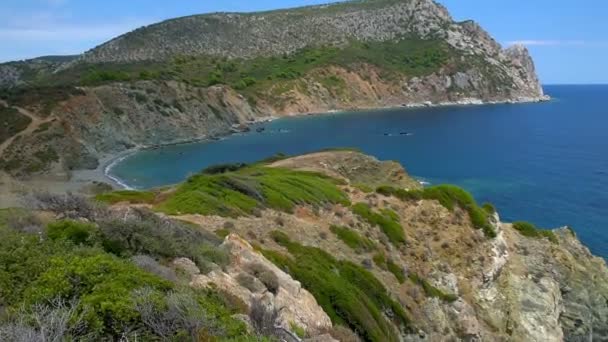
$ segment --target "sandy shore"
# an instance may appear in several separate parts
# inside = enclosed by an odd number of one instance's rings
[[[0,208],[18,207],[24,205],[24,197],[28,194],[37,191],[46,191],[61,194],[68,192],[90,196],[95,194],[95,190],[100,188],[102,184],[106,184],[116,189],[124,188],[124,186],[112,178],[107,176],[105,172],[114,162],[136,151],[137,150],[130,150],[114,155],[107,155],[100,158],[99,166],[93,170],[76,170],[69,173],[71,174],[56,174],[42,175],[30,180],[17,180],[0,171]]]

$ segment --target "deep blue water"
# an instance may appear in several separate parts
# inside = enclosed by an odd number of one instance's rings
[[[207,166],[218,163],[242,161],[247,162],[259,160],[278,152],[297,154],[329,147],[356,147],[381,159],[392,159],[401,162],[411,174],[432,184],[449,183],[460,185],[472,193],[479,202],[489,201],[495,203],[504,221],[528,220],[548,229],[569,224],[594,253],[608,257],[608,109],[608,86],[547,86],[546,90],[555,100],[538,104],[496,105],[415,109],[401,109],[287,118],[264,124],[266,131],[233,136],[220,141],[167,147],[159,150],[142,151],[120,162],[111,172],[130,186],[143,188],[176,183]],[[399,132],[411,132],[410,136],[400,136]],[[384,136],[390,132],[397,136]]]

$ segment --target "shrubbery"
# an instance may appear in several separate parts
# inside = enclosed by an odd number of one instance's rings
[[[212,262],[221,264],[226,255],[217,247],[219,240],[214,236],[170,220],[163,219],[145,210],[135,209],[117,213],[92,205],[77,197],[46,195],[37,197],[37,206],[52,209],[58,215],[71,217],[75,219],[51,222],[47,227],[29,228],[42,222],[27,218],[27,212],[19,210],[0,211],[0,306],[7,309],[0,319],[0,340],[113,340],[126,339],[186,341],[248,339],[245,325],[231,316],[236,313],[243,313],[241,304],[238,309],[232,305],[233,300],[212,290],[198,291],[180,287],[176,273],[156,261],[178,257],[190,257],[204,264]],[[273,280],[260,275],[271,288]],[[79,202],[85,207],[78,211],[73,207]],[[85,223],[80,213],[89,217]]]
[[[547,238],[551,242],[555,244],[560,243],[553,231],[540,229],[533,224],[528,222],[519,221],[513,223],[513,228],[523,235],[527,237],[538,238]]]
[[[372,225],[379,226],[383,232],[395,246],[406,243],[404,230],[400,223],[400,218],[395,212],[389,209],[382,209],[380,213],[374,212],[366,203],[358,203],[352,206],[352,211],[370,224]]]
[[[394,325],[408,331],[410,327],[409,320],[401,305],[390,298],[389,294],[382,284],[371,273],[360,266],[347,261],[339,261],[321,249],[303,246],[293,242],[282,232],[275,231],[272,235],[276,242],[287,248],[293,258],[273,251],[263,251],[264,255],[276,264],[287,271],[315,296],[317,301],[335,324],[345,325],[357,332],[367,341],[399,341],[399,333],[393,326],[387,317],[391,317]]]
[[[339,203],[348,204],[348,198],[336,185],[334,180],[321,174],[277,168],[258,166],[249,166],[235,171],[218,174],[203,174],[195,175],[177,187],[176,191],[165,200],[157,205],[157,209],[168,214],[196,214],[230,216],[249,215],[259,208],[268,207],[289,212],[297,205],[309,204],[318,206],[327,203]]]
[[[333,233],[348,246],[353,249],[359,252],[366,252],[373,251],[376,247],[374,243],[369,239],[360,235],[357,231],[346,227],[336,226],[334,225],[330,227],[331,232]]]
[[[456,186],[450,185],[438,185],[440,186],[427,187],[421,190],[410,190],[398,189],[388,186],[382,186],[377,189],[378,193],[388,196],[394,196],[404,201],[415,200],[436,200],[447,209],[453,211],[457,206],[467,212],[474,227],[478,229],[482,229],[484,233],[487,237],[494,238],[496,234],[488,219],[489,212],[479,207],[471,195],[464,190]]]

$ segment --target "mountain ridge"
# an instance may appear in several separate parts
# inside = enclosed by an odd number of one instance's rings
[[[528,50],[520,45],[504,49],[474,21],[455,22],[445,7],[431,0],[363,0],[319,6],[245,14],[206,14],[168,20],[124,34],[65,63],[42,60],[0,65],[0,96],[8,105],[26,110],[42,118],[54,117],[47,130],[40,130],[7,147],[0,157],[0,167],[14,177],[26,178],[33,174],[49,173],[68,177],[72,170],[97,167],[102,156],[138,147],[217,137],[243,128],[249,123],[274,117],[333,111],[421,105],[530,102],[546,100]]]

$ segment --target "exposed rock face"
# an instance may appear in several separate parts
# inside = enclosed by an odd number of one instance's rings
[[[332,322],[310,293],[301,287],[300,283],[294,280],[287,274],[278,268],[259,253],[253,250],[250,244],[236,235],[229,235],[222,246],[230,252],[230,264],[223,270],[214,270],[204,276],[193,271],[191,286],[198,287],[215,286],[238,297],[250,306],[253,299],[260,300],[266,305],[278,311],[278,319],[276,323],[285,329],[292,330],[292,326],[296,325],[304,329],[311,337],[331,328]],[[276,281],[269,290],[263,282],[269,282],[263,278],[271,276],[256,274],[262,269],[271,274]]]
[[[259,118],[262,114],[252,108],[245,98],[229,88],[220,86],[205,88],[198,88],[175,82],[142,82],[131,84],[117,84],[84,89],[83,95],[72,97],[57,108],[54,115],[56,118],[43,130],[37,130],[32,135],[23,137],[9,146],[0,157],[0,166],[14,176],[23,177],[42,171],[61,173],[74,169],[96,168],[98,164],[98,158],[108,153],[114,153],[138,146],[165,144],[202,139],[229,134],[235,125],[243,124]],[[50,149],[54,158],[42,160],[37,157]]]
[[[539,101],[545,98],[527,49],[518,45],[505,50],[474,21],[455,22],[444,7],[431,0],[361,0],[334,4],[248,14],[220,13],[179,18],[142,28],[114,39],[76,58],[49,57],[0,65],[0,87],[33,87],[40,78],[51,84],[82,78],[82,70],[113,65],[120,70],[120,63],[164,63],[182,55],[232,58],[247,62],[252,58],[281,58],[304,48],[344,48],[355,42],[362,45],[382,42],[394,47],[404,40],[408,44],[433,43],[438,50],[424,50],[428,55],[441,50],[447,56],[428,70],[400,69],[400,65],[386,66],[377,55],[370,60],[359,56],[355,62],[322,64],[285,78],[270,74],[256,82],[265,83],[254,90],[239,88],[238,84],[206,87],[206,79],[184,80],[168,69],[155,81],[108,82],[101,86],[84,86],[60,101],[52,97],[66,90],[43,90],[39,96],[26,97],[25,103],[11,104],[25,107],[34,113],[46,111],[53,102],[52,113],[37,113],[42,117],[50,116],[56,118],[51,128],[23,138],[0,155],[0,168],[14,176],[24,177],[33,174],[54,172],[64,174],[70,170],[96,167],[100,156],[134,147],[172,143],[220,136],[259,118],[352,109],[458,103],[508,102]],[[388,49],[391,59],[400,61],[401,54]],[[38,160],[41,155],[55,156],[49,149],[54,149],[58,157]],[[423,53],[421,59],[433,59]]]
[[[285,249],[276,244],[268,234],[277,228],[300,244],[317,247],[337,258],[363,265],[375,275],[410,314],[420,334],[403,336],[404,340],[443,341],[448,340],[489,341],[575,341],[604,340],[608,338],[608,268],[604,260],[593,256],[567,228],[554,230],[558,243],[547,240],[524,237],[509,224],[501,223],[497,214],[490,220],[498,235],[490,240],[473,228],[465,212],[458,210],[451,212],[435,201],[405,201],[376,194],[367,194],[350,185],[345,185],[352,203],[367,202],[374,210],[393,209],[399,216],[407,238],[407,247],[399,248],[387,242],[379,228],[363,220],[348,208],[338,205],[317,209],[298,206],[291,215],[267,209],[257,217],[226,218],[191,215],[178,217],[212,231],[222,229],[228,221],[234,232],[265,248],[285,253]],[[316,171],[347,179],[350,184],[361,181],[369,168],[377,164],[354,152],[323,152],[287,159],[273,165]],[[332,225],[345,226],[375,242],[380,250],[407,274],[417,274],[442,292],[455,295],[457,300],[446,301],[430,296],[412,281],[398,282],[394,275],[371,261],[377,251],[369,252],[356,251],[346,245],[330,231]],[[402,173],[403,179],[391,178],[396,170],[391,167],[375,168],[378,180],[401,187],[408,174]],[[362,169],[351,169],[353,160],[361,160]]]

